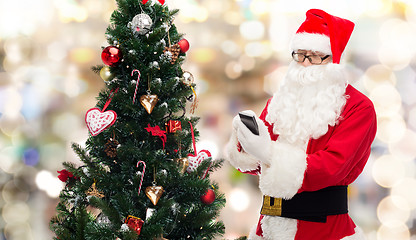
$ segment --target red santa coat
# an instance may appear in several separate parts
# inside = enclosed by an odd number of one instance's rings
[[[317,139],[310,139],[307,148],[305,166],[303,169],[296,166],[292,169],[286,166],[285,168],[289,175],[287,177],[283,171],[278,174],[283,177],[273,176],[277,182],[291,182],[293,177],[293,172],[303,175],[301,179],[301,184],[295,185],[294,190],[298,193],[305,191],[316,191],[330,186],[349,185],[360,175],[369,157],[371,149],[370,148],[376,133],[376,115],[372,102],[364,95],[348,84],[345,93],[348,97],[339,121],[337,125],[329,128],[326,134]],[[296,232],[294,240],[329,240],[352,239],[361,239],[357,234],[355,225],[347,213],[339,215],[328,216],[326,223],[320,223],[297,220]],[[233,150],[229,150],[230,161],[232,165],[244,172],[255,174],[263,174],[259,166],[258,161],[249,156],[245,153],[238,153]],[[269,109],[270,99],[267,104],[260,117],[265,123],[268,128],[272,141],[278,141],[278,136],[273,133],[273,124],[269,123],[265,120]],[[268,230],[262,228],[262,220],[264,216],[261,216],[256,233],[259,236],[263,236],[263,232]],[[259,187],[266,196],[272,186],[264,187]],[[278,190],[273,192],[275,196],[279,194],[279,188],[284,189],[278,186]],[[293,182],[297,182],[299,178],[294,178]],[[238,156],[243,160],[238,163]]]

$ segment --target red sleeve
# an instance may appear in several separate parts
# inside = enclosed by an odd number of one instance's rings
[[[265,119],[267,115],[268,111],[268,107],[271,101],[271,97],[267,102],[266,106],[265,107],[259,117],[261,120],[267,124],[266,120]]]
[[[340,185],[347,185],[353,182],[362,171],[368,159],[371,150],[370,148],[376,133],[376,115],[372,104],[369,100],[359,105],[355,104],[348,109],[346,105],[343,115],[343,119],[326,135],[317,140],[311,140],[316,142],[308,149],[307,166],[304,179],[303,184],[299,191],[315,191],[329,186]]]
[[[272,99],[273,98],[270,98],[267,103],[265,108],[263,110],[260,116],[259,117],[265,124],[268,129],[270,135],[272,140],[275,141],[277,140],[278,136],[273,133],[273,125],[266,121],[266,117],[268,113],[268,107]]]
[[[240,169],[236,169],[242,173],[256,176],[260,174],[261,172],[261,168],[259,165],[258,168],[256,170],[250,171],[241,171]]]

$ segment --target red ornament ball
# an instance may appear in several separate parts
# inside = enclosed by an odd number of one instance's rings
[[[212,189],[208,189],[205,194],[200,197],[201,201],[205,204],[209,205],[213,203],[215,199],[215,193]]]
[[[189,42],[185,39],[181,39],[178,43],[180,47],[181,52],[184,53],[188,51],[190,47],[190,46]]]
[[[114,46],[107,46],[102,52],[101,56],[103,63],[109,66],[114,66],[118,64],[121,60],[122,58],[122,54],[120,49]]]

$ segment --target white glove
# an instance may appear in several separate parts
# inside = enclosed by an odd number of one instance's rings
[[[270,165],[271,139],[268,130],[263,121],[256,117],[255,117],[259,130],[259,135],[253,134],[244,124],[240,119],[239,114],[233,118],[233,127],[236,132],[237,138],[245,152],[253,156],[266,165]],[[251,116],[255,116],[254,112],[250,110],[246,110],[248,111],[244,111],[245,114]]]

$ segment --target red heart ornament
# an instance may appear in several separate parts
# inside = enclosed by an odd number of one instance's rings
[[[191,154],[188,155],[189,166],[188,166],[186,170],[189,174],[190,173],[196,170],[196,169],[202,162],[203,161],[208,158],[211,158],[211,153],[207,150],[200,150],[197,155]]]
[[[97,135],[107,128],[114,124],[115,120],[116,122],[117,114],[112,110],[111,110],[103,112],[99,109],[97,108],[93,108],[89,110],[88,110],[85,116],[85,121],[90,132],[93,136]]]

